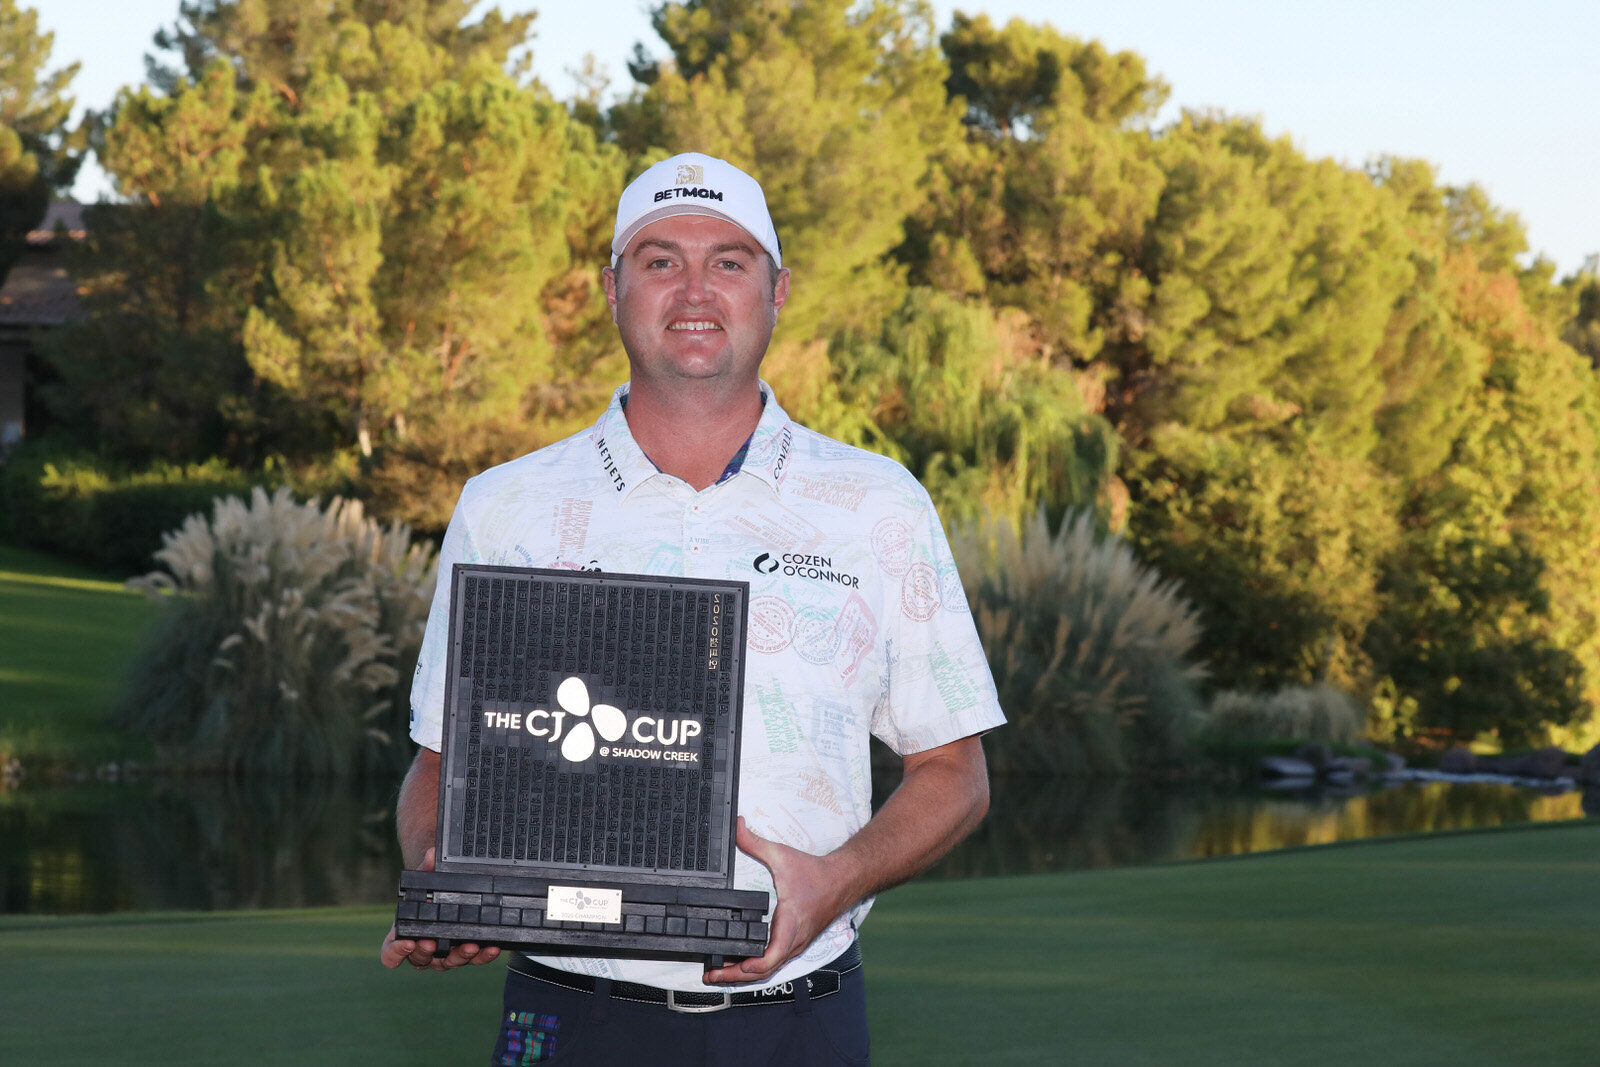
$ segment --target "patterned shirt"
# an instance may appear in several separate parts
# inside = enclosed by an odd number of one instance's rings
[[[622,410],[623,386],[592,429],[476,476],[465,486],[441,548],[440,575],[412,692],[412,737],[433,750],[441,745],[451,565],[458,562],[738,580],[750,583],[739,810],[754,833],[819,856],[839,847],[871,818],[869,732],[901,755],[933,749],[1004,723],[996,692],[938,516],[925,490],[899,463],[822,436],[790,421],[763,381],[764,409],[738,472],[703,490],[658,470],[633,439]],[[543,961],[566,969],[681,990],[705,990],[698,962],[560,958]],[[773,986],[813,970],[846,949],[873,901],[857,903],[763,985]],[[741,851],[736,858],[734,887],[772,892],[770,873]]]

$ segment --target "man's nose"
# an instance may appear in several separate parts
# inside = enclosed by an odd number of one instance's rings
[[[680,293],[687,302],[699,304],[707,301],[710,297],[708,269],[703,266],[689,265],[680,273]]]

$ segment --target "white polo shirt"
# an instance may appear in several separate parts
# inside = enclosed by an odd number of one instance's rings
[[[456,563],[565,568],[745,581],[749,587],[739,811],[755,834],[819,856],[839,847],[870,819],[869,732],[901,755],[928,750],[1004,723],[996,692],[938,516],[925,490],[899,463],[821,436],[791,421],[762,382],[766,405],[739,471],[702,491],[657,469],[634,441],[622,411],[623,385],[592,429],[488,471],[466,483],[441,548],[440,575],[412,691],[412,737],[436,751],[441,743],[451,566]],[[541,960],[565,969],[680,990],[705,990],[699,963],[562,957]],[[838,918],[816,941],[763,985],[775,985],[813,970],[847,948],[873,901],[867,898]],[[734,887],[773,891],[765,866],[738,852]]]

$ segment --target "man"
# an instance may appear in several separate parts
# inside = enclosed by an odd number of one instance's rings
[[[621,196],[604,291],[630,362],[630,380],[591,430],[487,472],[466,485],[441,549],[439,583],[413,691],[413,736],[422,747],[400,793],[399,828],[406,863],[430,868],[435,828],[450,566],[456,562],[595,569],[748,581],[750,591],[736,888],[769,890],[776,899],[766,954],[709,971],[688,962],[512,957],[494,1063],[535,1062],[557,1052],[584,1064],[866,1062],[864,982],[855,937],[875,893],[912,877],[972,830],[988,807],[987,777],[978,735],[1004,721],[937,515],[922,487],[898,464],[820,436],[789,421],[758,372],[791,283],[760,185],[727,162],[691,152],[654,165]],[[383,963],[441,970],[491,961],[499,950],[461,944],[436,961],[431,941],[395,940],[392,929],[382,949]],[[904,757],[904,782],[875,816],[870,809],[869,732]]]

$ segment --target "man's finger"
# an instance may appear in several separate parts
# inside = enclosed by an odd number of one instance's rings
[[[758,861],[776,874],[776,863],[780,861],[784,846],[780,843],[760,836],[748,828],[741,816],[736,822],[736,844],[739,849]]]
[[[414,951],[415,942],[409,939],[398,939],[392,926],[382,944],[380,951],[380,960],[385,967],[392,969],[397,967]]]
[[[431,965],[435,960],[435,942],[431,940],[419,939],[412,942],[413,948],[406,958],[413,966],[420,969]]]
[[[779,913],[775,913],[766,951],[762,956],[749,958],[705,973],[703,980],[709,983],[733,982],[741,983],[761,980],[771,975],[797,953],[787,926],[783,920],[781,903]]]

